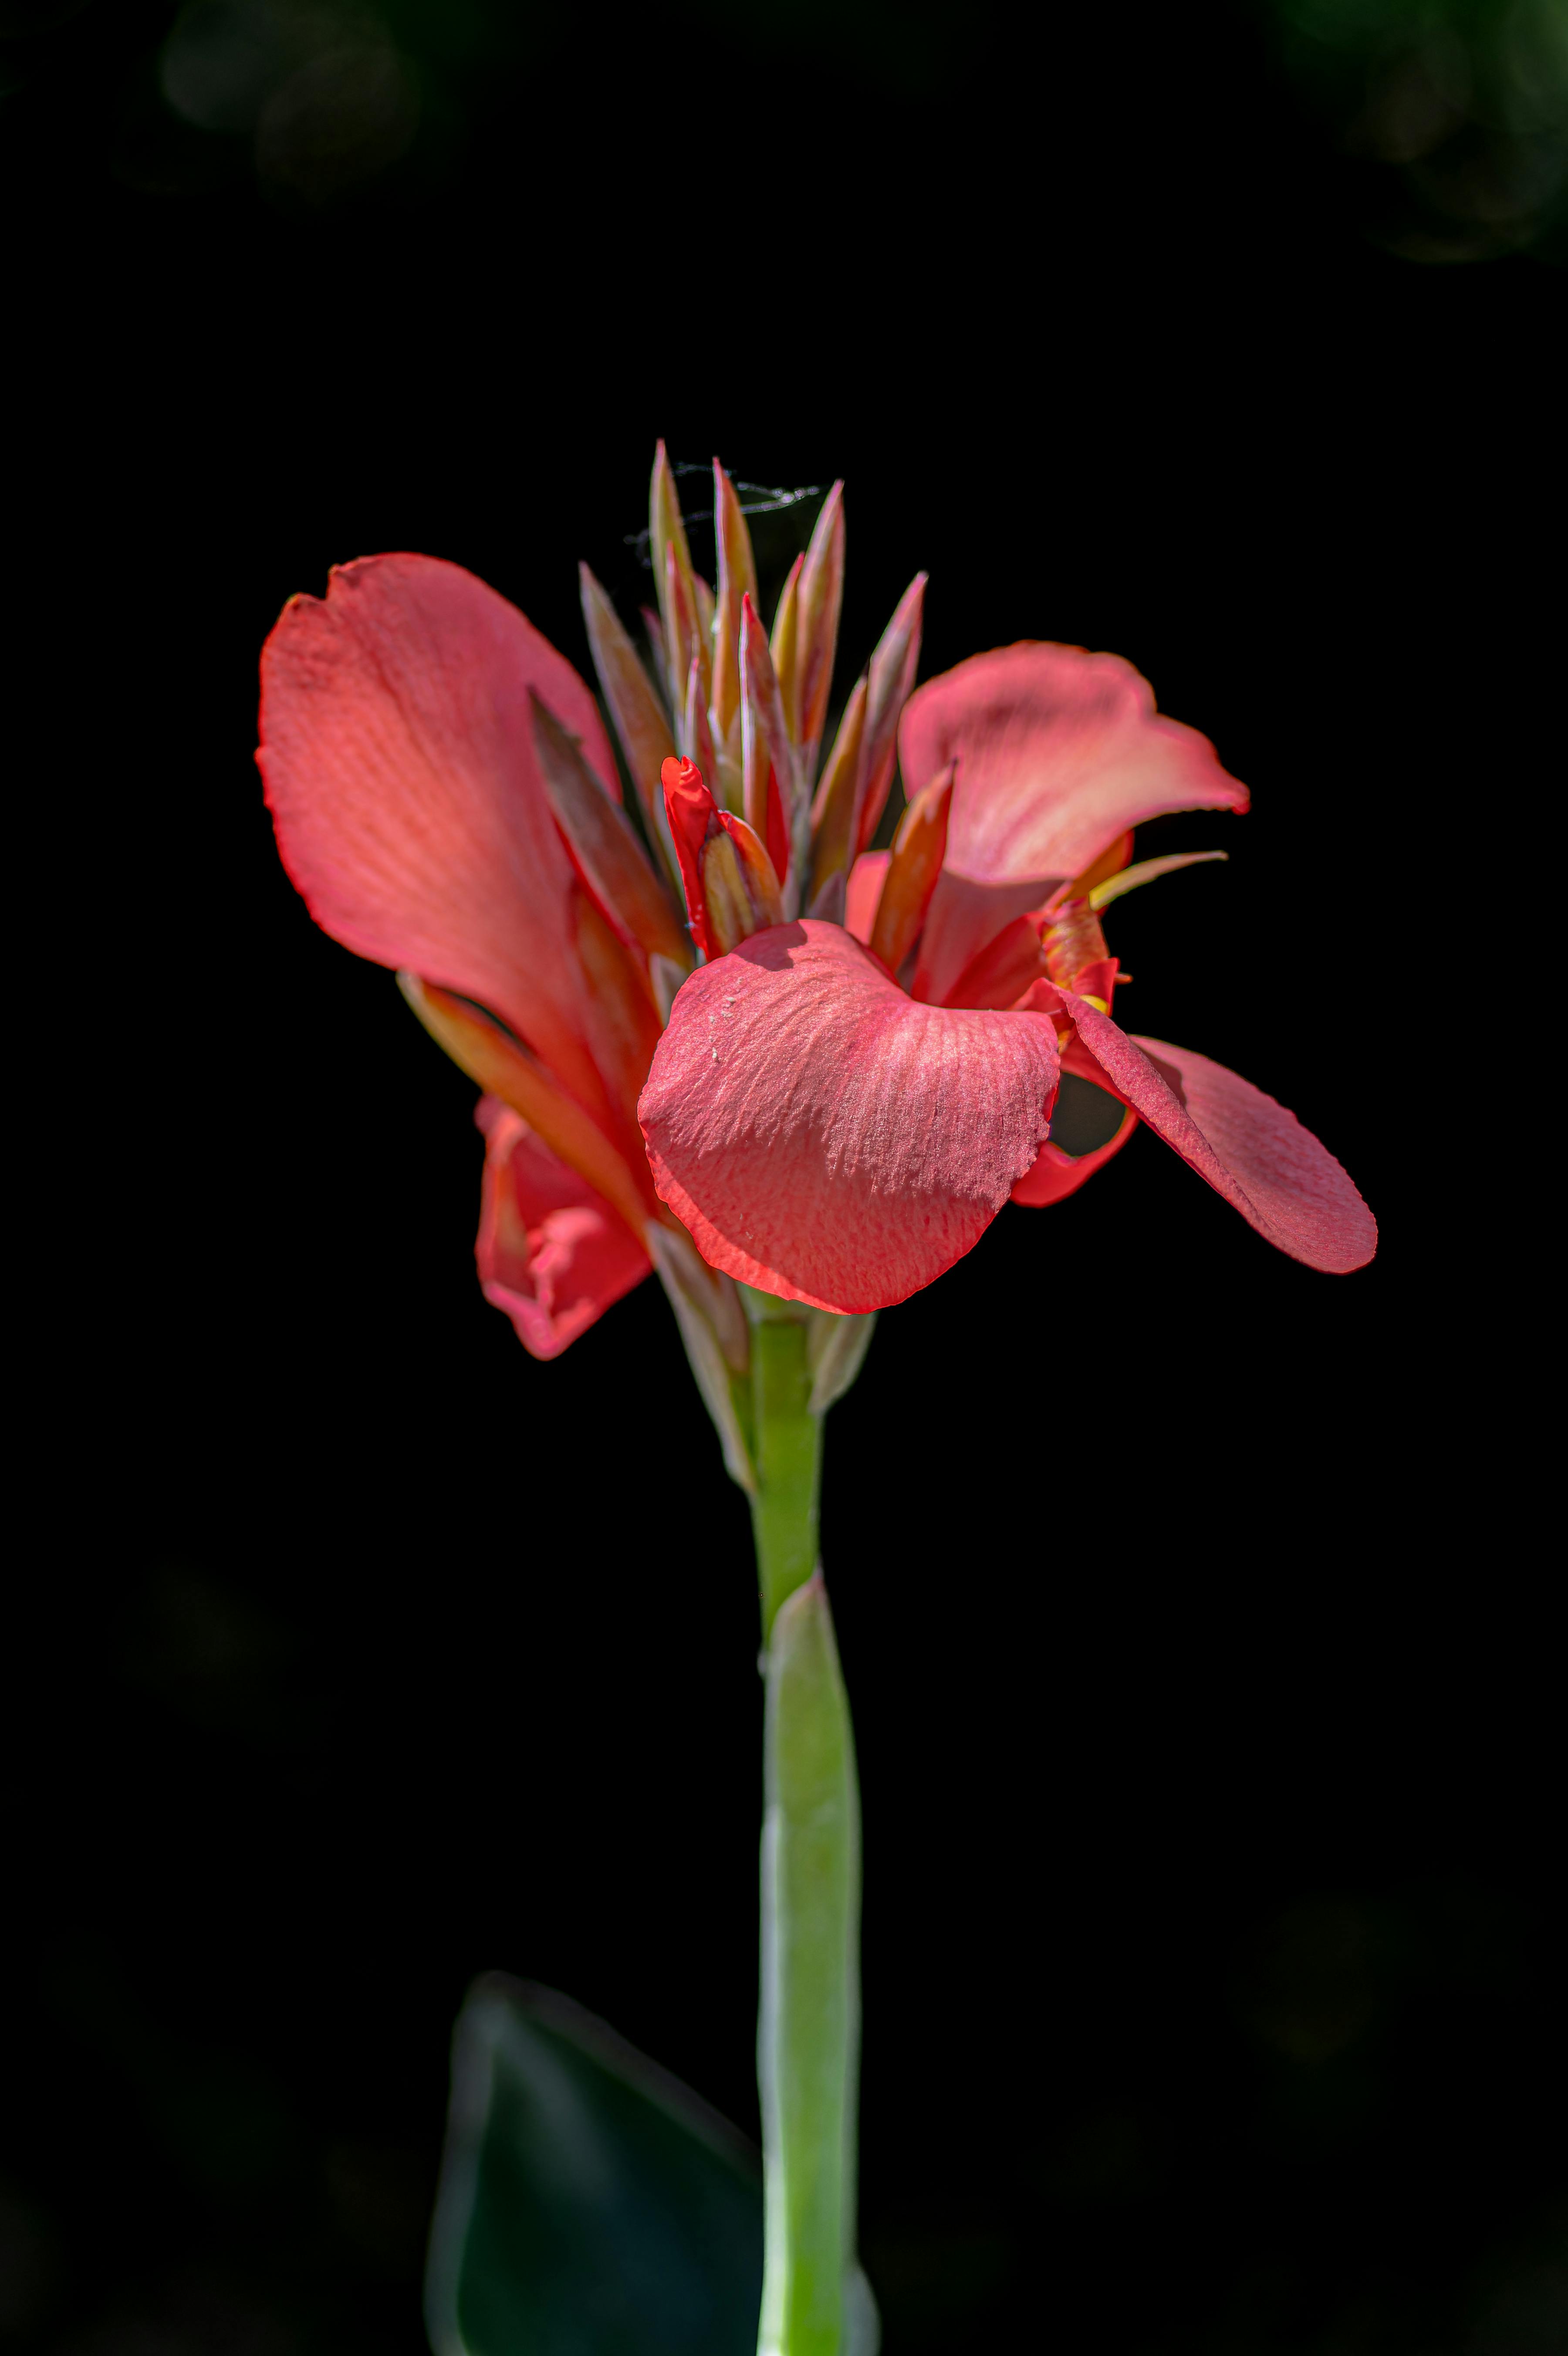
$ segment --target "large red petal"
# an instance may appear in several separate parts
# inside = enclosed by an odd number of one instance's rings
[[[480,1226],[475,1251],[485,1298],[509,1316],[519,1339],[536,1359],[555,1358],[617,1300],[651,1272],[651,1260],[609,1204],[544,1146],[522,1119],[492,1096],[482,1098],[475,1117],[486,1137]]]
[[[986,884],[1074,877],[1123,831],[1161,813],[1201,808],[1246,809],[1248,791],[1222,769],[1207,738],[1156,712],[1152,690],[1121,658],[1048,643],[1026,642],[972,658],[918,689],[904,708],[899,738],[905,790],[912,798],[954,758],[959,766],[950,814],[946,865],[952,872]]]
[[[1054,1026],[1035,1013],[939,1010],[910,1000],[846,930],[808,919],[758,934],[691,977],[679,991],[639,1107],[656,1184],[713,1265],[771,1293],[854,1314],[899,1301],[930,1282],[972,1248],[1037,1155],[1058,1080]]]
[[[1083,1000],[1062,991],[1055,995],[1073,1016],[1080,1039],[1115,1092],[1272,1244],[1306,1264],[1329,1273],[1347,1273],[1369,1262],[1376,1251],[1377,1229],[1372,1215],[1343,1167],[1291,1112],[1239,1076],[1195,1053],[1156,1039],[1132,1037]],[[1051,985],[1037,985],[1032,996],[1041,1000]]]
[[[573,867],[553,821],[536,764],[529,690],[581,744],[587,762],[618,799],[615,769],[592,695],[571,666],[510,604],[456,564],[396,553],[336,568],[325,600],[296,596],[284,610],[263,649],[261,764],[284,864],[319,925],[351,949],[389,967],[406,967],[496,1012],[592,1107],[600,1094],[585,1045],[592,1024],[572,936]]]

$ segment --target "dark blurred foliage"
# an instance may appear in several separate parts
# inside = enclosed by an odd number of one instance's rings
[[[1282,30],[1282,58],[1311,103],[1337,124],[1348,154],[1363,160],[1369,181],[1365,201],[1369,227],[1392,251],[1425,262],[1474,260],[1524,248],[1563,261],[1568,181],[1568,8],[1563,0],[1268,0]]]
[[[36,1285],[6,1668],[6,1898],[0,2325],[31,2356],[413,2356],[451,2022],[471,1976],[496,1965],[565,1989],[751,2125],[759,1694],[746,1533],[659,1298],[645,1288],[550,1368],[528,1362],[474,1284],[474,1093],[410,1022],[389,980],[315,934],[276,863],[252,769],[255,651],[283,599],[357,552],[413,546],[473,565],[583,666],[575,559],[635,605],[652,441],[772,487],[848,480],[848,661],[864,654],[917,563],[933,573],[925,671],[1026,633],[1118,648],[1255,789],[1249,819],[1162,820],[1139,846],[1232,851],[1112,911],[1139,1026],[1212,1053],[1282,1097],[1346,1158],[1385,1224],[1379,1263],[1340,1284],[1281,1260],[1147,1137],[1053,1213],[1010,1213],[942,1284],[888,1316],[828,1438],[824,1543],[861,1743],[868,1844],[864,2241],[891,2352],[1020,2346],[1132,2356],[1560,2356],[1568,2338],[1561,1664],[1530,1364],[1552,1349],[1540,1258],[1556,1211],[1542,1081],[1521,946],[1543,927],[1561,763],[1541,577],[1560,543],[1560,275],[1526,252],[1434,271],[1378,242],[1407,150],[1337,145],[1403,32],[1311,33],[1328,115],[1282,70],[1274,18],[1210,6],[655,8],[11,5],[6,136],[13,1078],[27,1199],[13,1224],[13,1290]],[[1445,215],[1466,252],[1535,237],[1550,193],[1519,211]],[[811,503],[758,519],[775,575]],[[1408,53],[1452,64],[1432,16]]]
[[[66,121],[106,103],[109,120],[92,126],[122,186],[173,198],[207,198],[252,182],[269,203],[299,215],[354,203],[420,204],[471,166],[478,150],[517,130],[532,84],[580,38],[585,19],[555,0],[188,0],[176,10],[139,0],[4,0],[5,89],[45,91]],[[1319,201],[1349,209],[1374,238],[1413,259],[1466,261],[1527,247],[1561,259],[1568,147],[1568,8],[1563,0],[1225,0],[1164,35],[1161,48],[1221,47],[1259,59],[1271,49],[1309,115],[1323,121],[1346,152],[1341,177],[1318,161]],[[758,83],[825,69],[859,97],[919,105],[1017,62],[1019,17],[994,0],[861,0],[848,7],[814,0],[735,8],[720,0],[674,0],[642,17],[632,39],[657,39],[678,81],[720,40]],[[1071,76],[1076,52],[1096,46],[1087,16],[1059,9],[1035,23],[1036,45]],[[599,13],[606,43],[624,41],[635,16]],[[688,137],[700,118],[676,108],[664,135]],[[1147,48],[1153,27],[1146,16],[1133,37]]]

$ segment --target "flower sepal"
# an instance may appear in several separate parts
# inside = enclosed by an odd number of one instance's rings
[[[663,792],[684,884],[692,937],[708,958],[721,957],[752,935],[784,922],[784,909],[777,871],[767,847],[751,824],[719,807],[696,763],[672,757],[662,766]]]
[[[877,1321],[877,1313],[844,1314],[771,1293],[740,1280],[734,1285],[749,1323],[754,1328],[786,1323],[805,1328],[805,1364],[810,1385],[806,1411],[818,1419],[850,1389],[861,1370]]]
[[[747,1319],[739,1301],[740,1289],[731,1278],[705,1262],[685,1232],[669,1224],[655,1222],[646,1230],[646,1247],[674,1312],[692,1373],[720,1439],[726,1472],[751,1498],[757,1491],[751,1394],[752,1348]]]

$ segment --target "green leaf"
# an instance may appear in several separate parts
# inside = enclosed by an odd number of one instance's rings
[[[454,2030],[452,2101],[427,2278],[427,2321],[436,2356],[752,2356],[756,2341],[763,2265],[763,2207],[757,2158],[743,2138],[688,2090],[568,1999],[548,1990],[491,1974],[472,1989]]]

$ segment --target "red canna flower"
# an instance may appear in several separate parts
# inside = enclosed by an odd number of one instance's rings
[[[635,1110],[670,1001],[695,961],[679,858],[659,782],[662,762],[697,751],[730,802],[692,875],[698,952],[711,955],[797,909],[810,852],[811,797],[836,651],[845,549],[841,486],[835,486],[784,592],[770,643],[755,615],[755,569],[745,519],[729,477],[715,465],[717,587],[696,573],[662,444],[653,472],[650,547],[657,591],[651,667],[638,655],[599,583],[581,568],[582,607],[601,691],[635,794],[629,812],[611,741],[590,688],[514,606],[458,566],[413,554],[372,557],[335,570],[325,597],[292,599],[263,649],[260,760],[283,863],[318,924],[356,953],[394,969],[420,1020],[484,1091],[476,1112],[486,1147],[476,1253],[484,1289],[535,1356],[552,1357],[656,1266],[738,1479],[752,1479],[731,1391],[749,1363],[747,1323],[731,1280],[706,1266],[654,1186]],[[897,722],[918,659],[921,582],[915,583],[853,698],[849,751],[836,750],[837,873],[869,837],[892,775]],[[843,1344],[823,1356],[824,1385],[842,1375]],[[865,768],[856,808],[842,799]]]
[[[598,704],[571,665],[503,598],[455,565],[409,554],[368,559],[335,571],[325,597],[291,600],[263,650],[261,761],[283,862],[318,924],[357,953],[394,968],[419,1018],[479,1086],[486,1150],[476,1251],[483,1287],[536,1356],[553,1356],[656,1266],[738,1479],[751,1479],[732,1392],[749,1353],[736,1280],[838,1313],[869,1311],[926,1284],[976,1242],[1004,1199],[1057,1201],[1121,1148],[1141,1117],[1281,1247],[1319,1267],[1358,1266],[1374,1248],[1371,1218],[1338,1163],[1268,1098],[1189,1051],[1129,1039],[1109,1017],[1117,976],[1097,921],[1108,900],[1185,859],[1130,864],[1133,826],[1162,810],[1246,806],[1203,737],[1156,714],[1145,682],[1115,658],[1029,645],[976,658],[913,693],[924,581],[917,575],[847,702],[821,770],[842,592],[845,517],[836,484],[764,632],[745,519],[730,479],[715,466],[716,586],[696,573],[662,445],[653,473],[649,542],[657,595],[645,662],[586,566],[581,602],[601,692],[635,798],[629,811]],[[901,754],[909,802],[891,852],[869,852]],[[1114,1105],[1104,1136],[1083,1127],[1093,1105]]]
[[[1342,1167],[1287,1111],[1243,1079],[1189,1050],[1128,1035],[1110,1018],[1118,972],[1098,921],[1101,909],[1125,892],[1214,851],[1130,863],[1135,825],[1162,813],[1201,808],[1245,810],[1248,797],[1198,733],[1157,714],[1147,684],[1119,658],[1025,643],[973,659],[917,691],[904,706],[898,739],[909,805],[891,851],[860,856],[835,900],[842,862],[830,842],[810,918],[784,926],[758,920],[680,989],[638,1108],[657,1187],[712,1265],[763,1290],[844,1313],[874,1312],[928,1284],[973,1246],[1007,1198],[1039,1206],[1064,1198],[1122,1148],[1141,1119],[1270,1240],[1307,1265],[1342,1273],[1371,1258],[1377,1236],[1371,1215]]]

